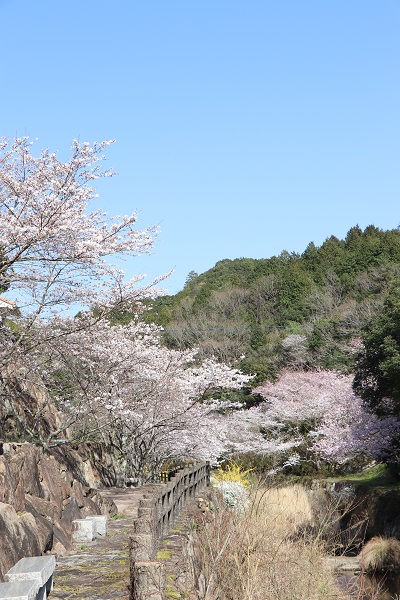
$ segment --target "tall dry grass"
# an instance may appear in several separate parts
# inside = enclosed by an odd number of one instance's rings
[[[338,587],[336,578],[324,558],[325,546],[330,535],[336,535],[337,529],[335,522],[338,512],[335,508],[322,503],[315,509],[306,490],[299,485],[282,488],[259,490],[253,493],[251,504],[243,516],[225,508],[220,501],[212,517],[208,516],[193,534],[188,554],[195,586],[190,597],[199,600],[346,600],[357,597]],[[363,597],[360,590],[359,599]]]
[[[363,567],[366,572],[381,572],[394,571],[398,572],[400,568],[400,541],[395,538],[386,538],[379,536],[377,536],[368,541],[365,545],[362,552],[362,561]]]

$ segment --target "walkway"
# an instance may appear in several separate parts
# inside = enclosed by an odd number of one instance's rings
[[[128,588],[129,582],[129,561],[128,546],[129,536],[132,532],[132,524],[137,515],[137,509],[143,490],[139,488],[130,488],[124,489],[111,488],[101,491],[102,495],[111,498],[117,506],[118,512],[117,516],[108,521],[108,536],[75,547],[74,551],[58,559],[54,576],[54,589],[50,595],[48,600],[109,600],[113,599],[128,600],[129,596]]]

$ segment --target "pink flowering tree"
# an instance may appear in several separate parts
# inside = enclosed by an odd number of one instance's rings
[[[121,257],[133,257],[151,250],[157,227],[140,230],[136,228],[137,214],[110,217],[100,210],[91,208],[97,196],[93,186],[99,178],[112,176],[113,172],[101,168],[104,151],[113,142],[109,141],[93,144],[73,142],[69,159],[65,161],[47,150],[34,154],[31,143],[26,137],[10,141],[0,138],[0,289],[6,297],[2,304],[7,306],[7,299],[15,301],[17,308],[0,331],[0,410],[7,404],[6,412],[18,414],[14,400],[18,393],[15,382],[25,376],[29,386],[31,377],[39,382],[40,375],[27,357],[44,339],[37,332],[40,327],[54,337],[56,331],[63,336],[81,330],[88,330],[108,315],[112,309],[125,307],[138,311],[141,300],[157,293],[154,287],[157,281],[144,286],[141,276],[126,280],[123,271],[114,264]],[[43,329],[43,324],[63,314],[74,314],[79,310],[83,311],[81,319],[66,319],[60,329]]]
[[[63,421],[48,441],[49,444],[63,443],[63,430],[69,429],[69,439],[99,441],[115,459],[114,468],[118,479],[133,476],[142,480],[151,476],[166,460],[188,458],[214,460],[223,450],[224,446],[216,431],[211,426],[210,415],[230,407],[230,403],[223,403],[213,400],[206,392],[219,387],[237,389],[248,383],[249,377],[210,358],[198,363],[195,350],[173,351],[160,345],[158,326],[133,323],[126,326],[112,326],[104,320],[89,329],[62,335],[63,328],[70,326],[64,320],[56,319],[53,323],[44,324],[37,330],[42,339],[35,358],[46,378],[46,383],[56,399]]]
[[[378,419],[369,412],[362,400],[352,392],[352,376],[345,376],[333,371],[293,371],[285,370],[275,383],[265,383],[252,391],[261,394],[265,401],[249,411],[262,430],[272,439],[292,445],[285,459],[291,464],[305,460],[310,460],[318,466],[321,459],[329,462],[342,464],[360,455],[372,458],[379,458],[388,450],[391,437],[395,431],[400,431],[400,422],[396,419]]]
[[[254,389],[253,393],[258,393],[265,399],[261,409],[272,422],[279,424],[283,422],[292,422],[294,430],[303,421],[309,419],[321,419],[337,397],[348,394],[352,384],[352,378],[348,376],[343,376],[333,371],[300,371],[284,370],[275,383],[268,382]]]
[[[93,185],[100,177],[112,177],[112,171],[101,169],[104,151],[113,141],[92,144],[73,142],[70,159],[65,163],[47,149],[36,156],[32,152],[32,144],[26,137],[12,141],[0,140],[0,247],[2,251],[0,266],[0,286],[9,286],[7,294],[16,300],[26,325],[32,325],[38,317],[43,319],[79,308],[96,308],[99,314],[122,303],[134,303],[149,295],[151,287],[138,288],[142,277],[135,277],[129,281],[125,280],[124,273],[111,262],[119,257],[136,256],[150,251],[157,228],[153,227],[142,231],[136,229],[137,214],[109,218],[102,210],[91,210],[91,205],[97,196]]]
[[[361,456],[380,460],[385,459],[390,452],[392,439],[400,434],[400,420],[394,416],[379,418],[370,412],[362,399],[350,392],[346,395],[340,396],[323,417],[315,431],[316,441],[313,446],[314,451],[324,460],[331,463],[343,464],[354,458]]]

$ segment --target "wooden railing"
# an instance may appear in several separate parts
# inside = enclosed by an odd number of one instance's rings
[[[159,484],[151,484],[143,488],[143,496],[139,503],[138,518],[134,521],[133,530],[129,545],[130,565],[131,600],[140,600],[151,597],[152,600],[164,600],[165,576],[163,569],[163,565],[155,560],[156,552],[162,538],[172,527],[176,518],[184,507],[186,501],[194,497],[205,487],[209,484],[210,469],[208,463],[201,463],[194,466],[178,469],[168,482]]]

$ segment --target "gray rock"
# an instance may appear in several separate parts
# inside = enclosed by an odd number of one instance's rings
[[[27,443],[15,444],[3,444],[3,453],[0,457],[0,581],[4,580],[4,574],[22,557],[39,556],[46,552],[55,550],[62,555],[72,544],[72,521],[81,518],[96,514],[112,514],[116,512],[116,506],[107,499],[103,500],[99,491],[90,489],[81,470],[82,461],[78,452],[67,447],[44,452],[41,448]]]

